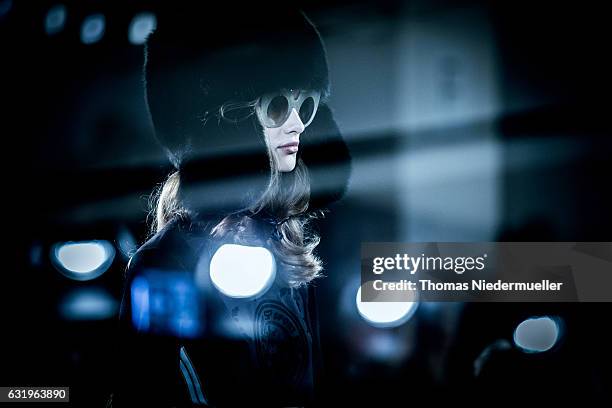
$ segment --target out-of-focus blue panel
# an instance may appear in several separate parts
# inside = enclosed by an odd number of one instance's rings
[[[131,286],[132,325],[138,330],[159,334],[166,334],[181,337],[198,337],[204,330],[202,306],[199,300],[198,293],[191,275],[184,273],[154,270],[148,270],[133,280]]]

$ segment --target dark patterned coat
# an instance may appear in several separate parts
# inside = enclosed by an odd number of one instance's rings
[[[320,375],[320,351],[314,287],[311,283],[296,289],[285,286],[278,277],[266,292],[253,298],[243,299],[230,298],[219,292],[209,280],[208,267],[211,257],[218,245],[204,228],[196,228],[187,221],[174,220],[139,249],[130,261],[120,315],[121,328],[119,369],[112,406],[186,406],[197,405],[300,406],[313,404],[315,385]]]

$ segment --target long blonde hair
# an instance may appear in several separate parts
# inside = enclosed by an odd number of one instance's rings
[[[178,170],[171,173],[167,178],[164,183],[156,188],[151,196],[149,216],[150,222],[149,235],[152,235],[159,231],[173,219],[179,217],[184,218],[189,216],[189,211],[183,207],[179,198],[180,182],[180,173]]]
[[[308,212],[310,193],[310,181],[308,169],[300,157],[293,172],[279,172],[269,147],[268,154],[270,166],[270,178],[266,189],[256,202],[248,208],[225,216],[210,232],[211,236],[220,239],[230,237],[237,243],[249,244],[249,237],[253,232],[252,227],[253,215],[260,215],[264,214],[274,220],[275,234],[267,239],[268,246],[273,252],[278,262],[285,266],[280,269],[282,278],[288,286],[298,287],[307,283],[320,276],[322,269],[322,262],[314,253],[320,239],[317,233],[309,227],[310,220],[324,215],[322,211]],[[181,192],[180,171],[175,171],[169,175],[163,185],[157,188],[152,197],[151,221],[151,233],[157,232],[175,218],[187,219],[193,215],[182,203]]]

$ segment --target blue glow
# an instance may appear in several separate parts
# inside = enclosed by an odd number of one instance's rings
[[[144,12],[136,15],[132,20],[129,27],[128,36],[130,43],[137,45],[144,44],[149,34],[156,28],[157,22],[156,18],[154,14],[149,12]]]
[[[7,14],[8,14],[12,7],[12,0],[0,0],[0,17],[2,17]]]
[[[132,324],[137,330],[144,331],[149,330],[150,320],[149,287],[147,280],[142,277],[137,277],[132,281],[131,290],[131,296]]]
[[[361,317],[370,325],[381,328],[397,327],[408,321],[414,314],[418,307],[418,301],[415,295],[419,292],[414,291],[415,300],[407,302],[361,302],[361,287],[358,288],[356,298],[356,303],[357,309]]]
[[[51,249],[51,259],[55,267],[63,274],[67,277],[77,280],[91,280],[101,275],[109,268],[113,261],[115,254],[115,248],[107,241],[101,240],[97,241],[69,242],[55,244]]]
[[[276,275],[276,267],[273,255],[266,248],[231,244],[224,244],[214,254],[210,262],[210,277],[215,288],[228,297],[237,298],[244,298],[253,297],[265,293],[273,283]]]
[[[43,249],[41,244],[37,242],[35,243],[34,243],[30,249],[30,261],[33,266],[37,266],[37,267],[41,265],[43,261]]]
[[[116,314],[118,306],[117,301],[105,290],[98,288],[79,288],[67,294],[60,304],[60,313],[63,318],[67,320],[101,320],[114,318]]]
[[[52,7],[47,13],[45,20],[45,30],[48,35],[52,35],[62,31],[65,25],[67,13],[67,10],[65,6],[61,4],[59,4]]]
[[[367,334],[365,338],[366,343],[364,351],[372,358],[383,361],[393,362],[394,361],[400,361],[405,357],[408,352],[409,347],[409,343],[406,338],[390,331],[378,331]]]
[[[559,326],[555,319],[548,317],[533,317],[522,322],[516,327],[513,338],[515,344],[525,352],[530,353],[535,353],[547,351],[554,347],[559,338]]]
[[[181,337],[195,337],[201,334],[203,330],[201,307],[198,298],[197,290],[192,280],[191,275],[179,272],[167,271],[149,270],[134,278],[131,284],[131,317],[133,326],[139,331],[148,331],[153,333],[166,334]]]
[[[104,15],[100,14],[94,14],[85,18],[81,27],[81,41],[85,44],[92,44],[97,42],[101,40],[104,35],[105,31],[105,19]]]

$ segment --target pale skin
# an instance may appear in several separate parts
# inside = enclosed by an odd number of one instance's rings
[[[294,170],[296,165],[297,155],[299,148],[300,135],[304,131],[305,127],[296,109],[292,109],[291,113],[285,122],[280,127],[272,128],[264,127],[265,140],[272,153],[275,162],[277,166],[278,171],[283,172],[290,172]]]

